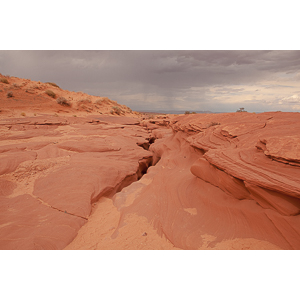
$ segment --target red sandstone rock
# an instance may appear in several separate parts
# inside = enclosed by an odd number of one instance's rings
[[[11,78],[20,86],[15,89],[14,94],[18,101],[13,102],[1,91],[0,100],[3,105],[0,117],[0,249],[241,249],[300,249],[300,168],[299,136],[300,128],[299,113],[289,113],[273,112],[260,114],[240,113],[218,114],[197,114],[174,116],[159,116],[142,120],[124,106],[118,105],[125,115],[119,116],[106,115],[116,103],[108,99],[70,92],[53,87],[57,95],[70,100],[72,106],[68,108],[62,107],[43,93],[50,85]],[[26,111],[26,116],[19,116],[22,110]],[[34,117],[34,111],[40,115]]]
[[[10,196],[8,195],[12,194],[13,190],[16,188],[16,184],[13,182],[3,179],[0,178],[0,197],[3,196]]]
[[[15,171],[19,164],[25,161],[31,160],[32,161],[36,158],[36,154],[32,151],[28,152],[23,152],[19,151],[21,152],[17,152],[11,153],[11,152],[1,155],[0,160],[0,175],[1,175]]]
[[[78,230],[86,221],[83,219],[58,210],[45,205],[40,202],[29,195],[25,194],[24,195],[12,198],[8,198],[0,197],[0,249],[10,250],[15,249],[27,249],[31,250],[38,249],[61,249],[71,242],[76,235]]]
[[[36,123],[31,118],[27,118],[26,127],[14,127],[14,135],[6,135],[0,146],[0,194],[1,198],[0,223],[0,249],[62,249],[75,237],[78,230],[86,221],[90,214],[93,203],[104,195],[112,195],[142,176],[152,161],[152,153],[142,148],[139,144],[147,144],[150,136],[145,129],[129,124],[138,123],[130,118],[120,117],[120,124],[118,124],[119,117],[111,117],[110,121],[115,123],[100,124],[83,118],[62,122],[58,125],[51,125],[52,121],[46,120],[48,128],[46,132],[36,127]],[[38,215],[52,221],[40,223]],[[15,138],[22,133],[21,143]],[[5,126],[10,123],[6,119]],[[12,126],[16,122],[12,119]],[[30,134],[26,135],[27,130]]]
[[[128,215],[136,214],[147,218],[150,223],[176,247],[184,249],[220,249],[231,240],[235,249],[242,249],[243,241],[250,239],[261,242],[260,246],[270,249],[300,249],[300,221],[299,217],[300,201],[300,171],[296,165],[298,157],[298,145],[295,136],[291,139],[291,129],[299,130],[300,124],[298,114],[280,113],[256,114],[232,114],[179,116],[170,121],[170,125],[174,132],[173,136],[158,141],[149,148],[154,154],[154,161],[159,161],[155,167],[151,167],[143,178],[149,182],[145,187],[134,184],[115,196],[114,204],[120,209],[121,217],[119,225],[113,236],[118,240],[118,232],[125,226],[124,221]],[[269,141],[270,151],[257,146],[257,141],[261,141]]]

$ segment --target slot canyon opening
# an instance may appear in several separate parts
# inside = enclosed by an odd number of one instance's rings
[[[141,147],[146,150],[149,150],[150,145],[154,143],[156,139],[155,137],[152,137],[147,139],[149,141],[147,142],[141,143],[137,143],[138,146]]]
[[[140,180],[143,176],[144,175],[147,173],[148,168],[152,166],[153,164],[153,160],[152,155],[151,157],[142,159],[143,160],[139,161],[139,167],[137,173],[137,180]]]
[[[117,193],[121,192],[124,188],[141,179],[147,172],[149,168],[149,167],[154,166],[160,160],[158,159],[153,160],[153,152],[151,156],[150,155],[139,160],[139,165],[135,174],[129,175],[124,178],[117,186],[107,188],[107,190],[96,197],[92,202],[92,203],[97,202],[100,198],[104,196],[105,197],[111,198]],[[148,139],[148,142],[141,143],[137,143],[137,145],[148,151],[149,151],[150,145],[154,143],[156,139],[156,138],[152,137]]]

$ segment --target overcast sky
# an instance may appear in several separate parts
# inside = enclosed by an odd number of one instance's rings
[[[82,91],[92,95],[105,96],[120,103],[128,106],[134,110],[148,111],[163,110],[233,112],[243,106],[248,112],[275,111],[300,111],[300,51],[171,51],[167,50],[161,51],[26,51],[17,51],[1,50],[0,55],[0,74],[14,76],[44,82],[54,82],[64,89],[72,91]]]

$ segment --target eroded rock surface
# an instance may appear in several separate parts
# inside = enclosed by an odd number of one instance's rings
[[[137,144],[150,142],[148,131],[139,126],[126,124],[138,124],[137,119],[122,117],[108,117],[110,118],[95,116],[91,122],[91,118],[56,118],[54,123],[50,117],[46,119],[39,117],[22,119],[23,127],[16,127],[21,124],[19,119],[1,119],[1,126],[5,138],[0,141],[0,149],[0,245],[0,249],[62,249],[72,241],[80,228],[87,220],[91,212],[92,204],[104,196],[112,195],[139,178],[152,162],[152,153]],[[35,124],[45,125],[48,129],[42,129]]]
[[[144,127],[159,131],[160,126],[166,126],[170,128],[162,127],[163,137],[150,146],[149,150],[153,152],[153,161],[158,163],[149,169],[141,181],[134,183],[114,196],[114,203],[120,212],[120,222],[108,242],[113,249],[116,241],[124,239],[123,231],[131,226],[128,216],[140,216],[147,219],[162,237],[166,237],[176,248],[183,249],[300,249],[300,179],[300,170],[298,165],[299,149],[297,134],[300,129],[299,113],[274,113],[255,114],[243,113],[180,116],[169,119],[168,123],[158,125],[154,122],[143,121]],[[70,246],[76,248],[76,238]]]
[[[171,115],[144,117],[107,98],[66,91],[50,83],[35,82],[11,77],[8,84],[0,83],[0,249],[300,249],[300,122],[299,113],[272,112],[259,114],[246,113]],[[57,97],[64,97],[70,105],[61,105],[56,101]],[[57,95],[53,99],[45,92],[49,88]],[[13,92],[13,97],[6,97],[9,91]]]

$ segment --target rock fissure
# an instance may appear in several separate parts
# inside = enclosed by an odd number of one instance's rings
[[[135,173],[133,174],[129,174],[113,187],[108,187],[106,191],[99,194],[96,198],[97,200],[92,201],[92,203],[96,202],[102,197],[107,197],[111,198],[122,191],[125,188],[142,179],[142,178],[147,172],[150,167],[154,166],[158,162],[153,163],[153,153],[152,151],[152,155],[146,156],[138,160],[138,167]],[[152,137],[150,137],[148,142],[141,143],[137,143],[137,145],[148,151],[151,144],[155,142],[156,138]]]
[[[48,207],[63,213],[77,217],[81,218],[85,220],[88,220],[88,218],[74,214],[66,211],[67,210],[62,210],[51,205],[42,200],[42,199],[38,197],[33,197],[36,199],[42,204]]]

